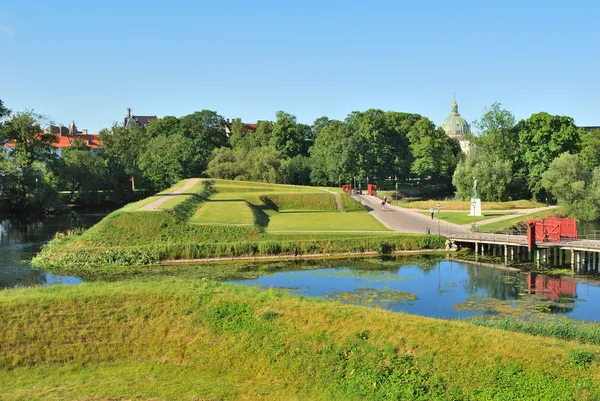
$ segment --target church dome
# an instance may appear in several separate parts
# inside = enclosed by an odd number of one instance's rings
[[[440,126],[445,132],[449,136],[458,140],[462,139],[464,135],[470,133],[470,127],[466,120],[458,114],[458,106],[456,100],[454,100],[451,107],[452,107],[451,112],[447,118],[442,122]]]

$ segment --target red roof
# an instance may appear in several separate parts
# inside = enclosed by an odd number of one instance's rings
[[[57,137],[57,141],[51,144],[55,148],[63,148],[70,147],[73,141],[76,139],[83,140],[87,147],[93,149],[97,149],[101,147],[102,143],[99,138],[99,134],[83,134],[69,135],[51,134]],[[15,140],[13,139],[9,141],[3,146],[14,148],[15,144]],[[37,136],[41,137],[42,133]]]

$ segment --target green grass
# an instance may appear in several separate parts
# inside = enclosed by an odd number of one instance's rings
[[[349,212],[364,211],[366,210],[364,206],[347,194],[342,192],[340,195],[341,202],[344,210],[345,212]]]
[[[288,212],[286,213],[277,213],[270,216],[270,222],[268,227],[268,231],[286,230],[299,231],[387,231],[388,229],[367,213],[355,213],[349,214],[337,212],[323,212],[301,213]]]
[[[333,302],[287,295],[278,291],[217,284],[209,281],[167,279],[160,281],[86,284],[72,287],[60,286],[0,292],[0,386],[3,400],[135,399],[360,400],[522,400],[592,400],[600,397],[598,355],[600,347],[476,326],[466,322],[437,320]]]
[[[406,202],[399,201],[398,206],[406,208],[425,210],[429,210],[432,206],[437,210],[437,203],[441,203],[441,208],[448,210],[464,210],[468,212],[470,209],[470,201],[442,200],[428,200],[424,201]],[[522,209],[529,209],[543,207],[546,205],[544,204],[529,200],[517,200],[519,201],[499,202],[482,202],[482,209],[487,210],[499,210]]]
[[[170,193],[184,186],[187,180],[182,180],[175,184],[169,188],[154,195],[136,202],[129,203],[119,210],[125,211],[129,211],[138,209],[161,198],[165,195]]]
[[[336,204],[333,194],[327,193],[301,194],[277,194],[261,196],[261,200],[266,204],[280,211],[300,210],[313,211],[337,211]]]
[[[190,223],[201,224],[223,224],[246,225],[255,225],[254,213],[246,201],[210,201],[203,204],[194,214],[189,220]]]
[[[466,224],[473,223],[473,221],[483,221],[497,217],[502,216],[510,215],[511,213],[492,212],[484,213],[484,216],[479,216],[475,217],[471,216],[468,216],[467,212],[463,213],[455,212],[446,212],[440,211],[439,216],[440,220],[455,224]],[[430,217],[430,212],[418,212],[421,214]],[[438,214],[437,209],[434,216],[434,219],[438,220]]]
[[[559,208],[552,208],[554,209],[545,210],[523,216],[519,216],[514,218],[482,225],[477,227],[477,231],[481,232],[498,233],[503,233],[503,232],[516,230],[521,231],[526,231],[526,224],[531,219],[543,219],[552,216],[564,217],[565,215],[563,211]]]
[[[165,202],[159,206],[159,210],[171,210],[175,208],[182,203],[188,200],[196,194],[202,191],[205,185],[206,185],[205,180],[201,180],[193,186],[190,189],[183,193],[174,195],[170,195],[170,199]]]

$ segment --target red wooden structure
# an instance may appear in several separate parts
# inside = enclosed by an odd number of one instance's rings
[[[342,186],[343,191],[348,194],[352,194],[352,185],[350,184],[346,184]]]
[[[566,295],[571,298],[576,295],[576,283],[573,279],[555,278],[542,275],[538,275],[534,273],[530,273],[527,277],[528,294],[542,295],[551,300],[559,301],[562,295]]]
[[[376,196],[377,194],[377,186],[374,184],[368,184],[368,195]]]
[[[532,245],[531,241],[535,238],[535,241],[560,243],[562,238],[578,239],[578,233],[576,227],[576,220],[572,219],[551,217],[544,220],[537,220],[533,219],[529,221],[527,237],[530,249]]]

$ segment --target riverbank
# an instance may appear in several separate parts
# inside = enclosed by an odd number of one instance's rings
[[[256,289],[199,280],[164,279],[160,281],[104,283],[4,291],[0,293],[0,382],[4,399],[75,399],[90,398],[217,399],[521,399],[589,400],[600,397],[600,368],[594,358],[600,351],[600,347],[569,341],[505,332],[458,321],[445,321],[287,295],[281,291]]]

